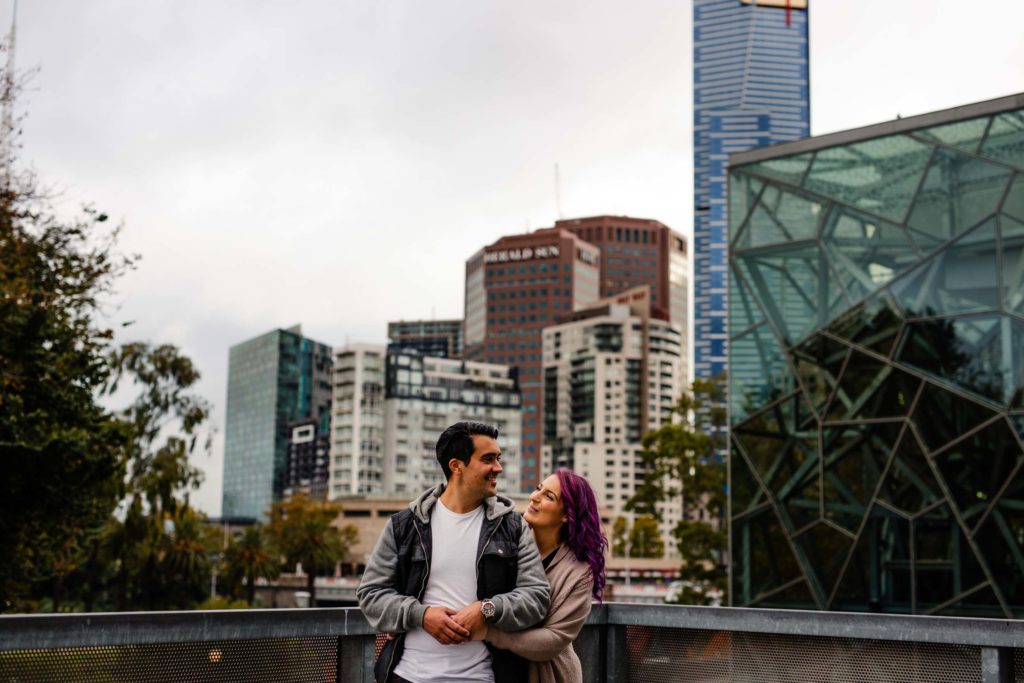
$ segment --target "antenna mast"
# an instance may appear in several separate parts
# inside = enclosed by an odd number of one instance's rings
[[[554,178],[556,206],[558,218],[560,220],[564,219],[562,203],[562,195],[560,171],[558,162],[554,164]]]

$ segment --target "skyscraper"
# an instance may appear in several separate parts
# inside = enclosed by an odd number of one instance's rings
[[[678,324],[685,332],[688,328],[688,303],[689,287],[687,243],[684,237],[657,220],[607,215],[557,221],[554,227],[566,229],[599,248],[601,252],[600,297],[610,297],[636,287],[649,286],[652,317]]]
[[[462,333],[463,321],[459,319],[429,320],[393,321],[388,323],[389,350],[415,350],[427,356],[450,358],[460,358],[462,354]]]
[[[599,298],[600,253],[597,247],[560,228],[546,228],[527,233],[503,237],[470,257],[466,264],[464,357],[468,360],[515,365],[518,371],[517,377],[523,396],[521,485],[523,489],[531,489],[538,482],[543,431],[543,391],[541,330],[559,317]]]
[[[694,182],[695,204],[694,231],[694,315],[694,377],[711,378],[724,372],[727,360],[727,227],[726,204],[727,162],[729,153],[805,137],[809,134],[809,88],[807,0],[694,0]]]
[[[286,330],[278,329],[234,346],[229,350],[228,388],[225,433],[224,475],[222,494],[222,515],[258,518],[265,515],[270,504],[281,496],[285,485],[285,469],[287,449],[293,423],[304,418],[316,419],[322,431],[327,431],[330,412],[331,348],[302,336],[300,325]]]

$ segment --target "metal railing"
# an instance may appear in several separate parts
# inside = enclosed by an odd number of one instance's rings
[[[1024,681],[1024,621],[731,608],[614,604],[595,606],[576,644],[587,683],[686,681]],[[0,683],[43,681],[326,681],[342,683],[371,681],[377,638],[357,608],[0,616]]]

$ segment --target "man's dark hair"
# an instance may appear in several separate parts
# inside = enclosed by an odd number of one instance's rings
[[[436,457],[443,470],[446,480],[450,479],[452,473],[448,462],[454,457],[468,466],[474,451],[472,435],[483,435],[494,439],[498,439],[498,428],[484,423],[463,421],[456,423],[445,429],[437,440],[436,449]]]

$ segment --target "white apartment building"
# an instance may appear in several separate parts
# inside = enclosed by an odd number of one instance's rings
[[[500,493],[519,492],[521,472],[521,396],[513,371],[506,365],[424,356],[412,351],[388,353],[387,360],[384,452],[385,456],[385,490],[394,495],[415,494],[445,479],[436,457],[436,439],[447,426],[460,421],[484,422],[498,428],[503,470],[499,484]]]
[[[680,326],[650,317],[646,286],[595,303],[592,307],[574,312],[566,321],[543,330],[545,472],[560,467],[568,467],[590,480],[600,504],[609,507],[613,516],[630,517],[623,507],[643,480],[644,472],[640,456],[642,435],[673,419],[672,408],[688,384],[685,343]],[[683,502],[681,497],[661,504],[661,530],[667,558],[678,557],[672,530],[682,518]]]
[[[380,493],[384,491],[384,437],[385,423],[384,388],[385,350],[383,346],[367,345],[350,345],[336,352],[333,370],[330,459],[328,489],[328,499],[346,495]]]
[[[423,356],[411,350],[387,351],[383,346],[351,345],[335,353],[329,499],[355,495],[378,494],[408,498],[445,479],[435,452],[436,439],[448,425],[465,420],[484,422],[498,427],[503,469],[499,492],[518,492],[521,472],[521,394],[513,371],[505,365]]]

